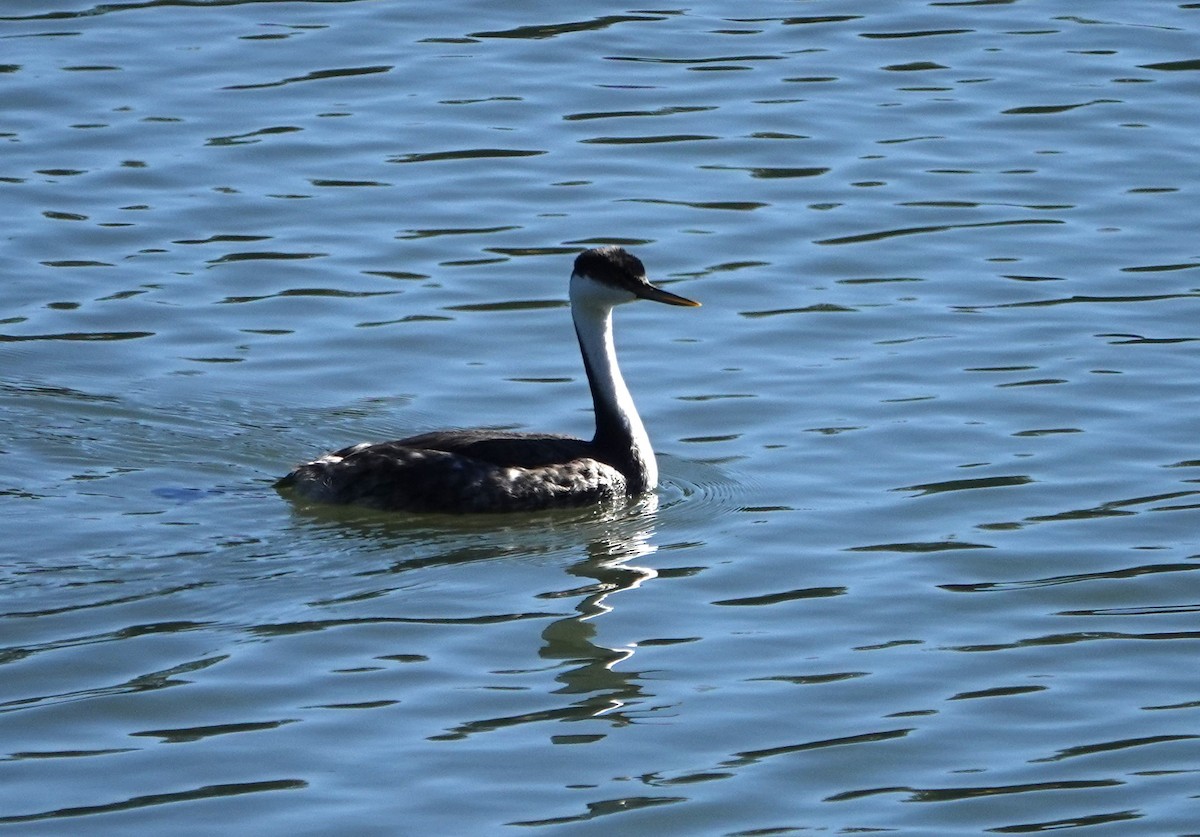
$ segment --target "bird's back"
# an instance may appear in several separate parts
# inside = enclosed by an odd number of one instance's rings
[[[278,482],[278,486],[317,502],[361,505],[388,510],[462,512],[517,511],[592,504],[626,494],[626,479],[616,468],[595,459],[591,444],[573,437],[480,429],[437,431],[396,441],[348,447],[301,466]]]

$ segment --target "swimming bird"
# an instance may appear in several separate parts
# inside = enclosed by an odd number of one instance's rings
[[[614,499],[637,496],[655,488],[659,474],[650,441],[619,368],[613,342],[612,313],[615,307],[641,298],[677,306],[700,306],[695,302],[649,283],[642,261],[619,246],[605,246],[583,251],[575,260],[569,287],[571,313],[592,397],[596,431],[590,442],[569,436],[486,429],[442,430],[382,443],[361,443],[327,454],[294,470],[276,484],[310,501],[420,512],[469,512],[520,511],[595,504]]]

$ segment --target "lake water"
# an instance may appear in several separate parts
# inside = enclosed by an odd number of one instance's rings
[[[23,835],[774,834],[778,833],[1200,835],[1200,391],[1197,386],[1200,331],[1200,3],[1017,1],[717,3],[632,10],[610,4],[8,0],[0,14],[0,831]],[[704,302],[695,310],[640,304],[617,313],[623,367],[657,447],[664,479],[657,498],[628,508],[494,517],[421,517],[293,507],[270,488],[293,464],[340,445],[476,424],[590,434],[590,404],[565,301],[572,254],[602,241],[627,245],[667,287]]]

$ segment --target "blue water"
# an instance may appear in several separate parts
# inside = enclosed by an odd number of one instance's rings
[[[1199,5],[1167,2],[706,2],[680,9],[621,9],[603,4],[425,5],[384,2],[12,2],[0,11],[0,829],[17,834],[598,834],[977,833],[1198,834],[1200,537],[1198,154]],[[705,304],[695,311],[640,304],[618,312],[621,362],[660,455],[659,495],[630,507],[476,519],[292,507],[270,484],[296,463],[335,447],[465,423],[589,434],[590,406],[565,302],[572,254],[596,243],[621,243],[642,257],[654,279]]]

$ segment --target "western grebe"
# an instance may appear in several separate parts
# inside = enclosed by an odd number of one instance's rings
[[[641,298],[678,306],[697,306],[701,304],[650,284],[641,260],[619,247],[607,246],[583,251],[575,260],[569,288],[572,316],[593,400],[596,429],[591,442],[567,436],[478,429],[436,431],[395,441],[353,445],[300,466],[276,484],[308,500],[327,503],[354,504],[389,510],[453,512],[514,511],[585,505],[646,492],[657,486],[657,465],[650,441],[618,366],[612,332],[612,308]]]

